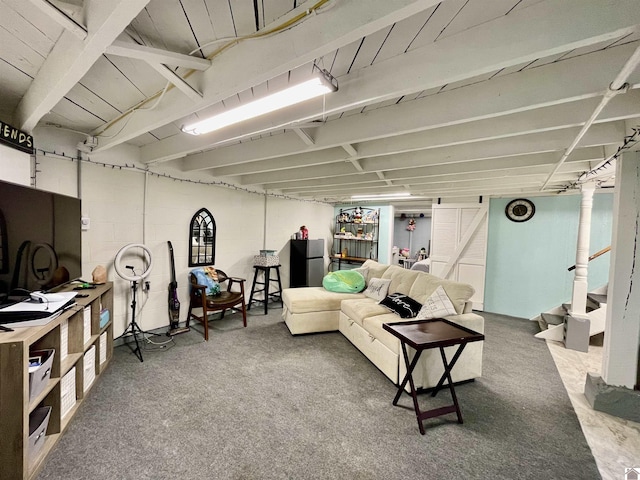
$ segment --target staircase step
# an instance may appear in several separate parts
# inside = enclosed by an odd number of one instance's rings
[[[540,318],[538,322],[540,326],[541,330],[546,330],[551,326],[560,325],[564,323],[564,315],[553,314],[547,313],[541,313]]]
[[[599,307],[602,303],[606,304],[607,302],[607,295],[605,294],[598,294],[591,293],[587,294],[587,299],[595,304],[596,307]]]
[[[548,329],[542,331],[535,334],[535,338],[558,341],[563,341],[564,335],[564,325],[550,325]]]

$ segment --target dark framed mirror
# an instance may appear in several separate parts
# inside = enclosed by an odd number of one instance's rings
[[[202,208],[193,216],[190,223],[189,242],[189,266],[205,266],[215,264],[215,254],[216,226],[215,221],[212,215],[206,208]]]

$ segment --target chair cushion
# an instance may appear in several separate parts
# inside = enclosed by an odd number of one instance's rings
[[[213,296],[206,296],[207,304],[208,308],[216,309],[223,308],[226,306],[231,306],[236,305],[242,301],[243,297],[240,292],[236,292],[222,291],[219,295]]]

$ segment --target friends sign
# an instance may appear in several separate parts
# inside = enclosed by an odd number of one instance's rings
[[[1,121],[0,122],[0,143],[4,144],[10,147],[17,149],[26,153],[33,154],[33,137],[30,135]]]

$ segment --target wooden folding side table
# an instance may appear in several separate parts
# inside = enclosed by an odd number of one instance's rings
[[[464,423],[451,378],[451,371],[467,343],[484,340],[484,335],[456,324],[445,319],[431,319],[383,324],[383,329],[400,339],[407,372],[397,391],[392,405],[396,405],[408,381],[409,382],[416,416],[421,434],[425,434],[423,420],[455,412],[459,423]],[[442,407],[422,412],[419,407],[416,388],[413,380],[412,373],[423,351],[432,348],[439,348],[444,366],[444,372],[432,393],[433,398],[443,386],[444,381],[448,379],[448,385],[453,401],[452,405]],[[449,363],[447,360],[444,348],[456,345],[460,345]],[[417,351],[410,362],[407,351],[407,344]]]

